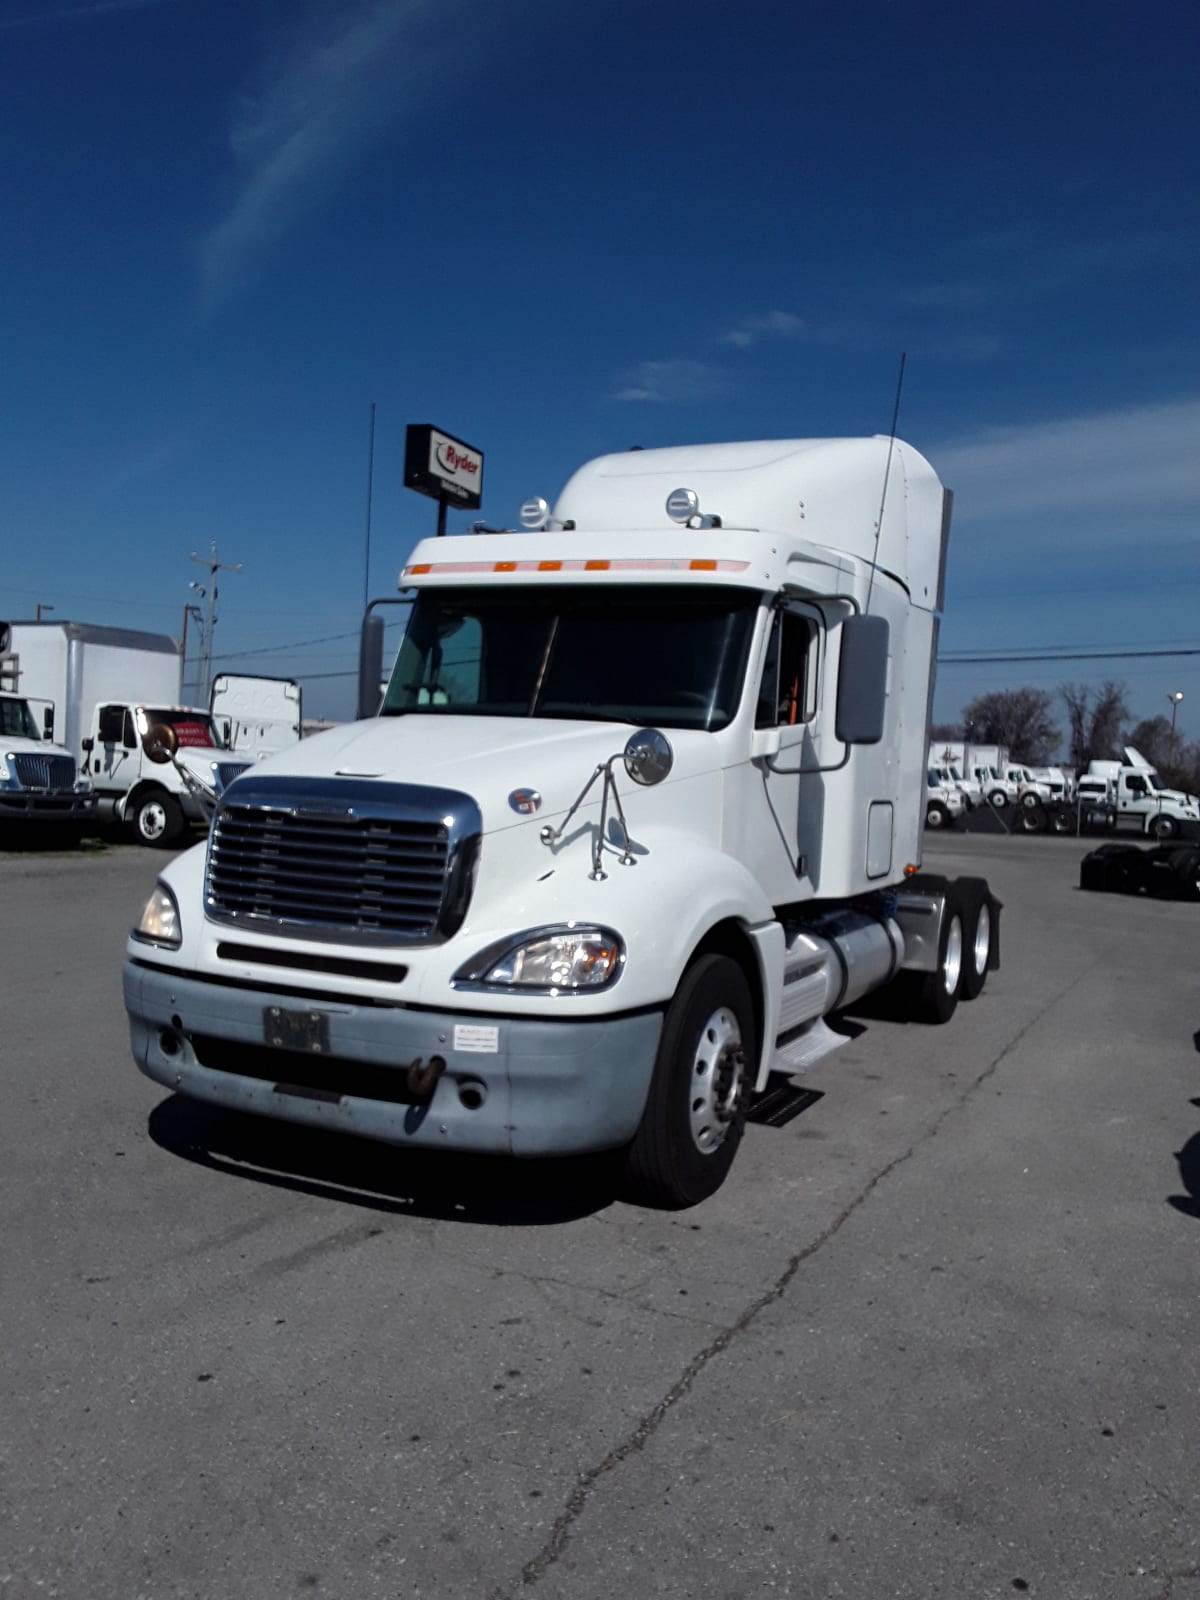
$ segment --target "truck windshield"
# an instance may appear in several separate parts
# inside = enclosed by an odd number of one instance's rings
[[[211,717],[200,711],[188,709],[143,707],[139,719],[144,716],[147,727],[160,723],[168,725],[175,730],[180,747],[207,748],[221,748],[221,742]]]
[[[739,704],[759,596],[746,590],[608,585],[598,589],[493,587],[420,592],[414,604],[381,710],[381,715],[436,714],[607,720],[714,731],[729,724]]]
[[[0,698],[0,735],[7,737],[18,737],[40,742],[42,737],[41,731],[33,714],[26,701],[19,699]]]

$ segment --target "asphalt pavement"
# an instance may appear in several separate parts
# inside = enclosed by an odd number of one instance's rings
[[[124,938],[162,859],[131,847],[89,857],[0,857],[4,939],[0,1405],[0,1595],[102,1600],[448,1597],[452,1599],[807,1596],[1184,1600],[1200,1591],[1198,1283],[1200,1279],[1200,904],[1134,901],[1079,892],[1080,840],[927,835],[929,869],[986,874],[1003,902],[1003,969],[940,1030],[856,1014],[847,1045],[818,1066],[784,1126],[752,1125],[726,1188],[691,1213],[643,1212],[616,1201],[605,1162],[532,1165],[399,1155],[383,1148],[216,1115],[165,1094],[132,1067],[119,988]]]

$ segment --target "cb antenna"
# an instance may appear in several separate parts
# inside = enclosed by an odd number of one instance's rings
[[[893,456],[906,362],[906,352],[901,352],[899,368],[885,468],[872,562],[864,611],[869,612],[873,582],[876,566],[889,481],[891,460]]]

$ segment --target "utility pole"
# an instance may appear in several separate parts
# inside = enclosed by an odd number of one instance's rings
[[[215,612],[217,596],[217,573],[223,570],[239,573],[243,570],[240,563],[235,565],[223,564],[219,561],[216,542],[212,540],[209,557],[202,557],[193,552],[190,559],[209,570],[209,581],[206,591],[198,585],[192,585],[207,601],[207,620],[204,630],[200,681],[199,685],[203,698],[203,704],[208,705],[211,693],[213,627],[217,619]]]
[[[365,548],[363,604],[365,613],[369,598],[369,579],[373,486],[373,463],[375,436],[376,403],[372,401],[370,411],[370,420],[367,475]]]
[[[41,603],[37,603],[36,610],[36,620],[39,624],[43,618],[43,614],[51,612],[56,608],[52,605]]]

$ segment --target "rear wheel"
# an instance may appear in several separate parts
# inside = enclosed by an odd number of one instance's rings
[[[1065,806],[1060,806],[1054,811],[1051,821],[1053,832],[1060,835],[1074,834],[1076,830],[1076,819],[1073,813]]]
[[[748,982],[741,968],[730,957],[715,954],[700,957],[687,969],[666,1015],[655,1068],[642,1120],[626,1155],[625,1176],[635,1199],[662,1208],[684,1208],[706,1199],[721,1186],[732,1165],[742,1135],[756,1052],[753,1006]]]
[[[985,986],[992,946],[992,918],[990,897],[985,890],[973,894],[964,903],[964,955],[960,997],[970,1001],[979,996]]]
[[[1023,802],[1020,813],[1020,828],[1027,833],[1039,833],[1044,832],[1047,826],[1047,818],[1043,809],[1035,801],[1033,805]]]
[[[947,896],[938,946],[937,967],[929,972],[904,974],[906,1009],[913,1020],[941,1025],[949,1021],[955,1011],[961,994],[965,960],[964,915],[964,899],[952,889]]]

